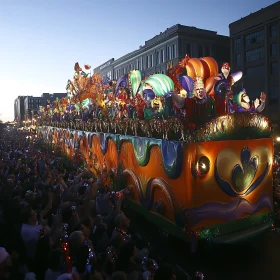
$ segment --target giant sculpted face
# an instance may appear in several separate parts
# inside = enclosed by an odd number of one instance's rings
[[[196,98],[200,99],[204,99],[206,96],[206,90],[205,90],[203,81],[201,77],[197,77],[195,78],[194,87],[194,94]]]

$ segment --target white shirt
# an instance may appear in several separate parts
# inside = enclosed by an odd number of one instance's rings
[[[34,257],[36,250],[36,246],[40,236],[40,230],[43,228],[40,224],[39,226],[37,225],[34,226],[26,224],[23,224],[21,230],[21,237],[24,242],[27,251],[27,255],[32,258]]]

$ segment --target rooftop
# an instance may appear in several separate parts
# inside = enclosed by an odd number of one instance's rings
[[[257,17],[262,16],[265,14],[273,16],[272,15],[271,11],[277,11],[277,9],[280,9],[280,1],[279,1],[275,3],[259,10],[244,17],[241,17],[240,19],[233,22],[229,24],[229,28],[230,27],[236,24],[239,24],[245,20],[250,20]],[[278,15],[279,17],[279,14]]]

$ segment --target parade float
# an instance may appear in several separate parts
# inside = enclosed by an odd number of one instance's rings
[[[266,93],[260,93],[260,97],[252,102],[244,89],[235,92],[235,83],[242,78],[242,72],[230,73],[230,63],[224,63],[221,68],[221,74],[216,61],[212,57],[194,58],[187,56],[174,67],[169,67],[167,75],[155,73],[147,77],[137,69],[115,81],[104,79],[97,73],[91,75],[90,65],[85,65],[83,70],[76,62],[74,77],[67,84],[68,97],[41,107],[38,134],[48,142],[62,149],[74,165],[82,164],[98,177],[102,172],[110,170],[111,178],[107,183],[112,190],[119,190],[127,187],[131,187],[131,197],[126,200],[127,207],[135,210],[165,231],[190,242],[194,251],[200,241],[219,243],[230,243],[246,239],[270,229],[273,223],[272,176],[273,150],[272,130],[269,120],[259,113],[265,108]]]

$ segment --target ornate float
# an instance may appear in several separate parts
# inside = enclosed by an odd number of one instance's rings
[[[41,108],[38,131],[39,136],[61,148],[75,164],[83,164],[94,172],[97,177],[104,171],[111,170],[112,178],[108,184],[113,190],[119,190],[129,186],[133,189],[131,198],[127,198],[127,205],[140,213],[168,232],[178,237],[189,241],[194,251],[199,241],[222,243],[235,242],[265,231],[273,225],[272,175],[273,149],[270,121],[259,113],[264,109],[266,96],[263,92],[251,105],[245,89],[234,93],[233,86],[242,76],[241,72],[230,74],[230,63],[224,63],[219,74],[217,62],[211,57],[197,59],[187,56],[177,65],[169,69],[167,75],[156,73],[146,78],[139,70],[134,70],[115,81],[104,79],[98,74],[90,74],[90,65],[85,65],[84,70],[76,62],[74,78],[67,83],[68,97]]]

